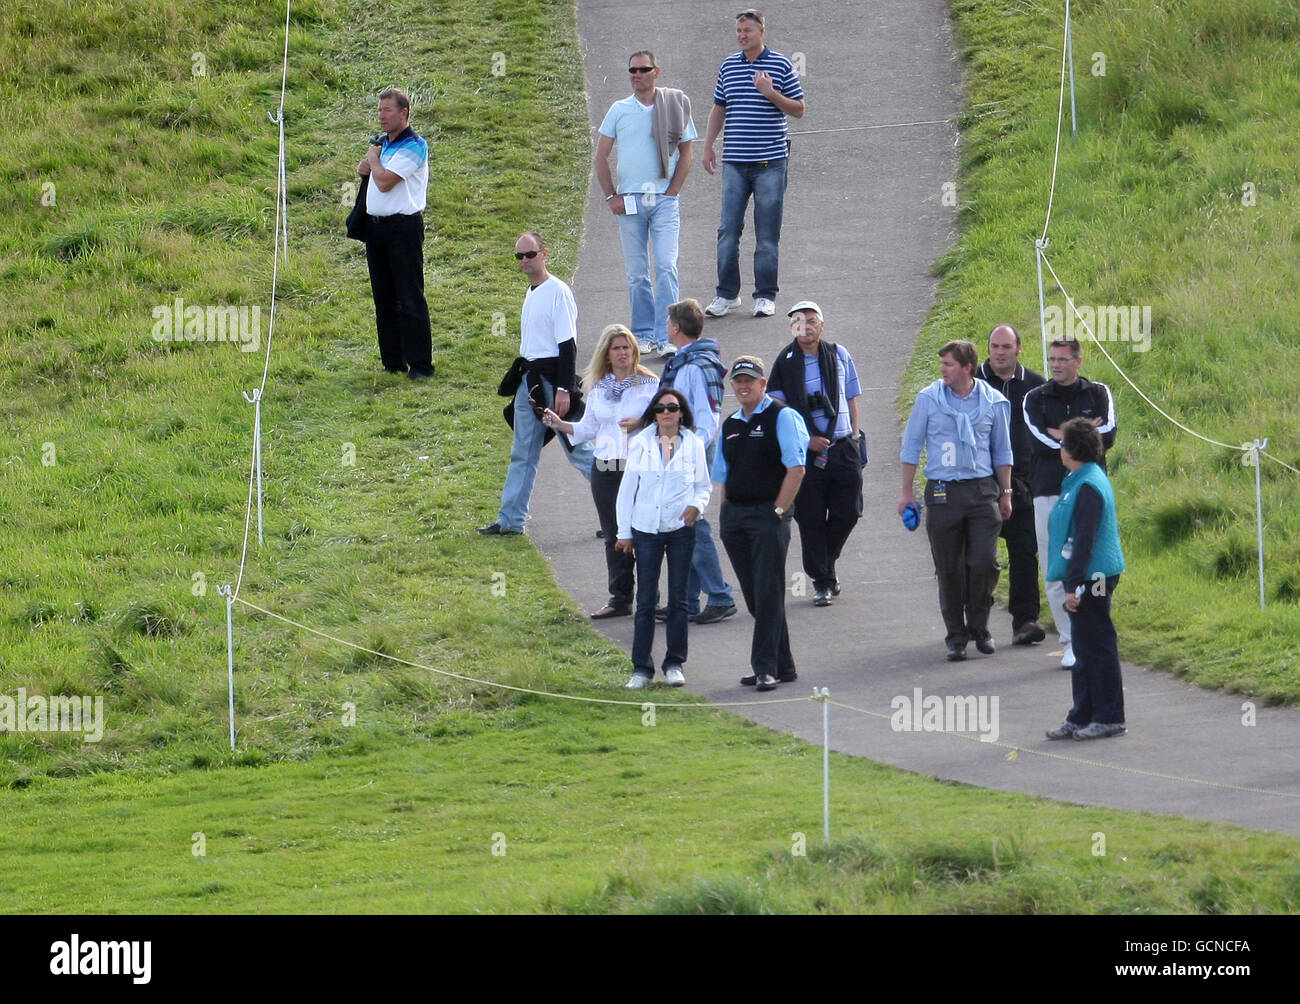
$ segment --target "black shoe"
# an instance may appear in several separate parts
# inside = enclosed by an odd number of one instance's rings
[[[598,529],[595,534],[597,539],[605,539],[605,537],[603,529]]]
[[[777,678],[777,682],[782,684],[793,683],[798,679],[797,672],[792,672],[788,674],[779,674]]]
[[[391,374],[402,374],[407,371],[407,367],[404,364],[399,366],[389,366],[385,365],[385,371]]]
[[[751,675],[745,676],[740,679],[740,686],[755,686],[757,681],[757,676],[752,674]]]
[[[841,593],[841,586],[839,581],[837,578],[830,588],[830,594],[834,597],[838,597]]]
[[[631,607],[624,605],[607,604],[606,606],[591,614],[590,618],[594,620],[628,616],[632,614]]]
[[[718,622],[734,615],[738,609],[733,605],[724,607],[708,604],[700,612],[690,619],[695,624],[706,624]]]
[[[832,605],[832,594],[829,588],[815,588],[813,603],[816,607],[827,607]]]
[[[991,655],[995,653],[995,645],[990,633],[986,631],[982,635],[975,638],[975,644],[978,651],[986,655]]]
[[[503,528],[499,522],[495,522],[487,526],[477,528],[478,533],[486,535],[499,535],[503,536],[512,535],[520,535],[524,532],[521,530],[514,530]]]
[[[668,608],[665,606],[660,606],[655,608],[654,615],[656,622],[666,622],[668,617]]]
[[[422,368],[418,369],[413,368],[408,371],[408,378],[415,381],[428,379],[434,376],[435,370],[432,364],[426,369]]]
[[[1016,629],[1013,638],[1013,645],[1028,645],[1044,641],[1046,636],[1045,630],[1037,622],[1029,622]]]
[[[756,691],[770,691],[777,688],[778,682],[776,678],[767,674],[756,678],[755,687]]]
[[[953,662],[966,660],[966,642],[949,642],[947,645],[947,661]]]

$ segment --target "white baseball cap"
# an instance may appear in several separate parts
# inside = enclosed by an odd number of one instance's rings
[[[818,304],[810,300],[802,300],[795,304],[788,312],[787,316],[792,316],[797,312],[806,311],[804,310],[815,312],[820,319],[824,320],[824,316]]]

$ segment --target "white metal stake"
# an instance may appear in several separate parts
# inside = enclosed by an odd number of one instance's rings
[[[1043,368],[1042,375],[1046,378],[1051,379],[1047,360],[1048,354],[1046,331],[1042,260],[1043,252],[1050,244],[1050,238],[1043,237],[1035,240],[1040,318],[1040,338],[1042,345]]]
[[[247,402],[254,404],[255,410],[254,435],[254,465],[256,477],[257,512],[258,542],[260,548],[264,544],[263,527],[262,452],[262,444],[260,414],[261,388],[256,388],[249,395],[246,391],[243,395]]]
[[[828,688],[819,688],[813,687],[814,698],[822,703],[823,707],[823,800],[824,838],[826,845],[830,845],[829,781],[829,717]]]
[[[1066,0],[1065,27],[1067,54],[1067,60],[1069,71],[1072,137],[1077,136],[1077,126],[1075,92],[1075,86],[1072,45],[1072,26],[1069,0]]]
[[[233,672],[233,633],[232,610],[234,600],[233,589],[229,584],[219,588],[219,593],[226,598],[227,643],[228,651],[228,688],[230,746],[232,753],[235,749],[235,722]]]
[[[1268,441],[1266,437],[1262,440],[1257,439],[1253,441],[1253,450],[1251,456],[1255,470],[1255,487],[1257,514],[1257,535],[1258,557],[1259,587],[1259,598],[1261,611],[1265,610],[1265,581],[1264,558],[1264,543],[1262,521],[1261,466],[1262,466],[1261,451],[1267,447]]]

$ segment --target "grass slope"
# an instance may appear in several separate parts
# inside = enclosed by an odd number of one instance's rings
[[[1152,314],[1149,351],[1137,351],[1133,343],[1106,343],[1106,349],[1141,388],[1184,424],[1227,444],[1269,436],[1271,453],[1300,469],[1300,425],[1293,365],[1300,300],[1292,280],[1300,235],[1293,193],[1300,182],[1300,11],[1286,0],[1164,0],[1136,5],[1110,0],[1084,0],[1073,5],[1079,133],[1070,138],[1068,101],[1050,233],[1049,259],[1078,305],[1150,305]],[[1300,508],[1295,504],[1300,477],[1266,460],[1263,468],[1268,610],[1258,607],[1253,472],[1232,452],[1203,444],[1174,428],[1137,397],[1094,345],[1085,344],[1084,375],[1108,384],[1116,396],[1120,435],[1108,459],[1117,491],[1128,566],[1115,612],[1123,654],[1200,683],[1294,704],[1300,696]],[[1022,362],[1041,370],[1034,249],[1046,212],[1057,116],[1062,5],[953,0],[959,48],[967,66],[967,97],[959,185],[960,239],[938,266],[944,281],[904,383],[901,404],[934,376],[936,349],[950,338],[972,338],[981,348],[992,325],[1009,320],[1026,336]],[[1065,309],[1065,298],[1045,272],[1047,303]]]
[[[1293,839],[1147,814],[1072,807],[1033,798],[949,785],[839,755],[832,757],[834,845],[827,849],[821,838],[820,750],[714,711],[660,711],[653,729],[625,710],[568,708],[538,702],[485,714],[446,715],[428,744],[376,735],[301,763],[187,772],[165,778],[116,773],[71,782],[42,779],[3,798],[7,824],[0,838],[0,911],[197,913],[210,912],[888,913],[1291,913],[1300,907],[1300,873]]]
[[[265,306],[270,280],[275,134],[265,115],[278,104],[281,6],[248,0],[199,10],[148,0],[118,11],[90,3],[11,4],[0,59],[0,136],[17,155],[2,164],[0,372],[6,440],[0,494],[0,694],[103,694],[108,722],[101,744],[59,734],[0,733],[0,903],[9,911],[470,911],[1083,910],[1294,911],[1299,901],[1294,840],[1205,824],[1086,809],[945,785],[836,757],[836,848],[818,852],[819,772],[815,749],[715,711],[660,710],[656,727],[643,727],[639,711],[520,700],[344,648],[237,609],[239,752],[225,750],[224,630],[215,585],[235,578],[243,529],[251,414],[238,393],[258,385],[261,356],[229,344],[155,341],[153,307],[172,303]],[[625,673],[625,657],[589,629],[526,540],[483,540],[469,530],[492,515],[506,444],[492,387],[514,349],[521,282],[509,250],[516,232],[532,226],[549,235],[558,274],[571,273],[589,148],[571,5],[545,3],[295,3],[288,102],[290,234],[266,405],[267,544],[250,555],[243,596],[366,647],[453,671],[543,688],[608,696]],[[373,95],[388,82],[407,86],[433,151],[427,275],[440,377],[426,386],[379,374],[361,249],[341,237],[355,165],[373,125]],[[807,856],[791,854],[798,832],[810,836]],[[1093,854],[1099,830],[1110,840],[1106,857]]]

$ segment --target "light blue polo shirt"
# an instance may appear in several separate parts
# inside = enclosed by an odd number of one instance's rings
[[[617,194],[632,194],[665,193],[679,159],[680,149],[675,149],[669,161],[669,177],[660,177],[660,163],[658,150],[652,134],[653,105],[645,106],[633,95],[612,104],[598,130],[600,134],[617,141]],[[692,120],[688,119],[681,142],[694,141],[698,136]]]

